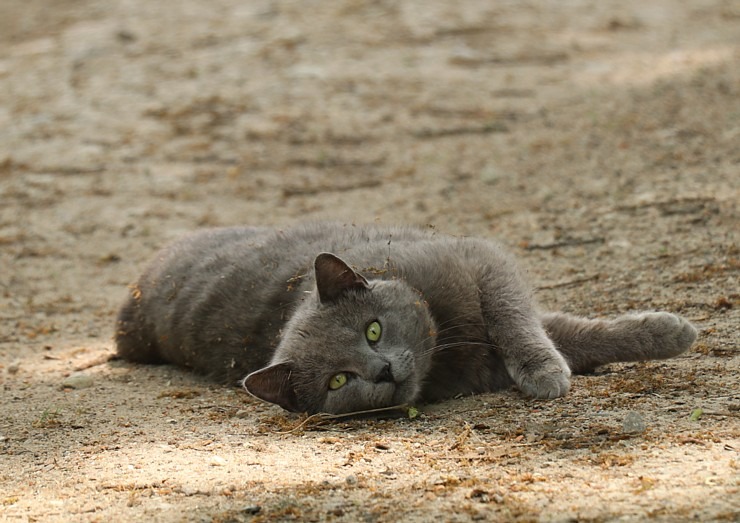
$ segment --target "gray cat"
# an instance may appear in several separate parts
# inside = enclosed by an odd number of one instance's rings
[[[613,320],[588,320],[560,313],[540,313],[513,259],[495,243],[479,239],[450,237],[411,227],[353,226],[310,224],[282,230],[265,228],[226,228],[207,230],[188,236],[159,253],[132,290],[117,319],[116,340],[119,356],[137,362],[179,364],[228,384],[240,380],[252,395],[295,412],[345,413],[417,402],[430,402],[462,394],[483,393],[515,385],[527,395],[536,398],[556,398],[568,393],[571,372],[583,373],[610,362],[671,358],[689,349],[698,333],[688,321],[668,312],[624,315]]]

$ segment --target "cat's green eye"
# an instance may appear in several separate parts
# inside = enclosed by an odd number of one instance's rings
[[[330,379],[329,384],[329,390],[336,390],[344,386],[347,382],[347,375],[344,373],[340,373],[335,375]]]
[[[376,342],[380,339],[382,330],[379,321],[374,321],[369,324],[366,330],[366,337],[368,341],[372,342]]]

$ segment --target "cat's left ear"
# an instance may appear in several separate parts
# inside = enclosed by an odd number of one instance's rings
[[[276,404],[289,411],[294,412],[300,412],[301,410],[298,405],[297,396],[291,380],[291,375],[293,370],[292,363],[288,362],[284,362],[269,366],[249,374],[243,381],[243,386],[247,392],[258,398],[270,403]]]
[[[335,255],[330,253],[321,253],[316,257],[314,265],[316,281],[320,302],[325,303],[330,302],[335,300],[349,290],[363,290],[371,288],[366,279],[361,275],[356,272],[346,263],[341,259]]]

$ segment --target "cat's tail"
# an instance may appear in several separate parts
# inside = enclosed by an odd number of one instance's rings
[[[562,313],[544,313],[541,318],[543,326],[558,350],[566,359],[573,373],[589,372],[601,365],[615,362],[638,361],[669,358],[687,351],[696,339],[697,331],[686,319],[670,313],[659,312],[625,315],[612,320],[597,320],[581,318]]]

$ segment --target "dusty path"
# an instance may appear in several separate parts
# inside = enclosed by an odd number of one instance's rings
[[[0,9],[0,519],[4,521],[260,521],[264,520],[411,521],[618,521],[735,520],[740,517],[739,271],[740,113],[740,6],[735,0],[581,2],[295,1],[2,0]],[[522,258],[545,306],[606,317],[623,311],[664,309],[686,315],[702,330],[693,352],[674,361],[608,367],[597,375],[577,378],[569,397],[548,403],[525,400],[514,391],[425,407],[417,420],[361,421],[295,428],[302,420],[169,367],[138,367],[108,360],[115,310],[144,261],[163,243],[196,227],[242,223],[277,224],[329,218],[347,222],[375,221],[431,224],[448,233],[498,237]],[[628,432],[635,415],[646,430]]]

